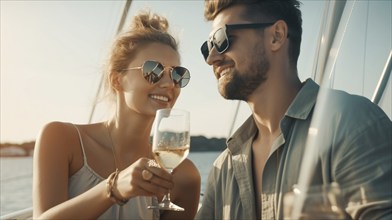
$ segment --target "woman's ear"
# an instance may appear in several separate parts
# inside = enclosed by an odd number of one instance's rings
[[[273,26],[272,29],[271,46],[271,50],[276,51],[280,49],[287,41],[288,31],[288,27],[286,23],[282,20],[278,20]]]
[[[111,72],[109,76],[111,88],[117,91],[122,91],[121,78],[122,75],[120,73],[112,72]]]

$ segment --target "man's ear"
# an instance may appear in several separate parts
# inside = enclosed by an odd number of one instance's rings
[[[288,28],[287,23],[282,20],[278,20],[272,27],[272,31],[271,44],[271,50],[275,51],[278,50],[286,43],[288,34]]]

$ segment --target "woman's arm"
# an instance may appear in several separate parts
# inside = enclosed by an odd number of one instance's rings
[[[83,166],[83,156],[78,135],[76,130],[73,125],[59,122],[53,122],[44,127],[36,142],[34,157],[33,182],[33,211],[34,219],[54,219],[58,218],[65,219],[96,219],[115,203],[108,197],[106,181],[103,181],[85,192],[69,200],[68,191],[68,187],[69,177]],[[149,158],[141,158],[119,173],[113,186],[112,191],[115,196],[124,199],[129,199],[136,196],[164,196],[173,185],[172,181],[173,177],[163,169],[148,166]],[[145,181],[141,174],[144,169],[147,169],[155,175],[151,181]]]
[[[104,212],[109,207],[114,203],[106,197],[105,190],[105,182],[99,184],[90,190],[83,194],[70,200],[68,196],[68,182],[71,167],[77,166],[77,154],[81,155],[79,139],[75,129],[72,125],[59,122],[52,122],[45,126],[37,139],[34,153],[33,184],[33,209],[34,219],[42,218],[43,219],[49,219],[60,218],[64,219],[81,218],[96,218]],[[79,166],[83,166],[83,160],[79,160]]]

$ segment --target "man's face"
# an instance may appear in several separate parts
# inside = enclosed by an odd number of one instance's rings
[[[229,40],[229,48],[223,53],[218,53],[215,47],[211,49],[207,58],[206,62],[213,67],[214,73],[218,80],[218,89],[222,96],[227,99],[234,99],[247,101],[249,97],[262,82],[266,80],[269,67],[269,62],[266,56],[264,44],[263,29],[256,29],[248,28],[246,29],[227,29],[226,32],[227,39]],[[213,20],[211,37],[218,36],[217,30],[231,24],[242,24],[257,23],[253,21],[245,20],[239,16],[244,9],[244,6],[234,6],[220,12],[217,17]]]

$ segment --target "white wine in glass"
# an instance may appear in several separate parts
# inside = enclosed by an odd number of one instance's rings
[[[177,109],[159,109],[157,112],[154,124],[152,149],[154,158],[158,163],[170,173],[188,156],[190,145],[190,116],[189,111]],[[179,211],[183,211],[185,209],[171,202],[170,197],[170,191],[157,206],[150,206],[147,208],[154,209]]]

